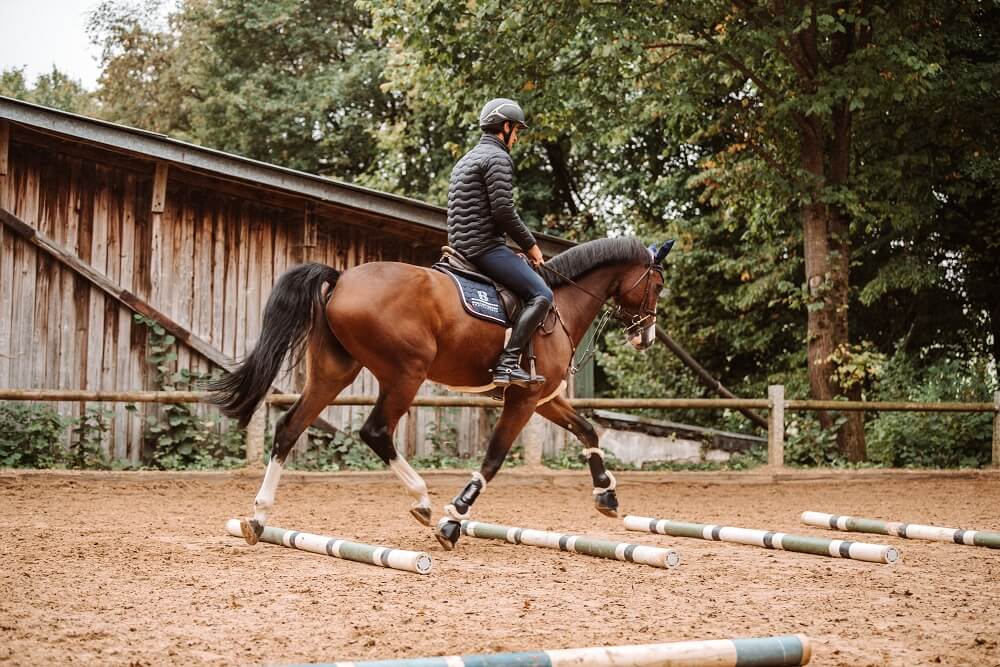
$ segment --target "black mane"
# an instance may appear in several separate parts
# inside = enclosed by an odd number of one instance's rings
[[[572,247],[547,261],[545,266],[552,268],[573,281],[583,274],[601,266],[614,263],[650,263],[652,258],[648,249],[635,237],[621,237],[619,238],[604,238],[591,241]],[[551,287],[557,287],[568,283],[563,277],[543,269],[542,273]]]

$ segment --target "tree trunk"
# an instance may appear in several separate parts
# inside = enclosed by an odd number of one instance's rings
[[[808,375],[812,398],[819,400],[831,400],[835,394],[831,381],[832,364],[829,359],[835,348],[834,308],[830,298],[831,293],[829,280],[832,276],[829,229],[830,210],[818,200],[818,191],[811,203],[803,205],[801,212],[803,228],[804,252],[806,279],[809,296],[807,323],[807,347]],[[803,169],[815,177],[820,184],[824,175],[824,157],[822,129],[818,122],[808,122],[802,132],[801,156]],[[820,412],[818,415],[823,428],[832,427],[832,419],[828,412]]]
[[[989,310],[990,316],[992,339],[992,354],[995,372],[1000,374],[1000,299],[994,299]]]
[[[819,201],[819,188],[831,181],[842,183],[846,181],[850,126],[849,116],[839,116],[835,125],[835,136],[827,156],[827,142],[819,121],[807,121],[802,132],[802,168],[815,177],[817,186],[812,202],[804,205],[801,212],[803,228],[805,267],[809,298],[807,325],[807,352],[809,380],[812,398],[819,400],[829,400],[839,395],[855,400],[860,399],[860,387],[846,390],[835,381],[831,357],[839,347],[848,343],[849,260],[850,256],[849,221],[844,213]],[[840,451],[852,461],[861,461],[865,458],[864,413],[851,413],[837,435]],[[833,416],[826,411],[817,413],[821,424],[826,429],[833,427]],[[825,164],[829,156],[830,178],[826,176]]]

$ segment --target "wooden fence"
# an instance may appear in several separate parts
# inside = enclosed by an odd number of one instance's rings
[[[568,402],[577,409],[766,409],[768,413],[768,466],[784,467],[785,411],[845,411],[990,412],[994,413],[992,440],[992,467],[1000,469],[1000,392],[995,392],[993,402],[962,402],[938,403],[797,400],[785,398],[783,385],[771,385],[766,399],[713,399],[667,398],[649,399],[572,398]],[[203,403],[208,395],[204,392],[167,392],[149,391],[123,392],[0,389],[0,400],[150,403]],[[418,395],[413,402],[413,407],[454,408],[498,408],[499,404],[492,399],[466,396],[438,396]],[[249,464],[259,463],[263,457],[266,408],[257,412],[248,429],[246,455]],[[528,427],[526,446],[526,463],[540,465],[543,451],[542,434],[538,429]],[[374,395],[339,396],[331,406],[373,406],[376,399]],[[271,405],[289,405],[297,399],[298,394],[270,394],[265,401]]]

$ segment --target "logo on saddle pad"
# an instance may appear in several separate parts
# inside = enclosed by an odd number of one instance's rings
[[[476,290],[476,297],[469,300],[474,307],[488,313],[498,315],[500,312],[500,305],[495,291],[491,302],[489,292],[481,290]]]

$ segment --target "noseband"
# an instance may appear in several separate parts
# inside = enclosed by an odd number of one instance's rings
[[[631,292],[645,279],[642,299],[639,312],[631,315],[631,322],[626,319],[630,314],[617,303],[612,316],[623,325],[623,332],[627,338],[631,338],[639,331],[655,323],[655,305],[651,308],[648,303],[651,287],[652,275],[654,271],[658,273],[662,281],[664,268],[658,264],[650,264],[642,275],[626,290],[621,295],[622,297]]]

